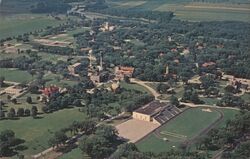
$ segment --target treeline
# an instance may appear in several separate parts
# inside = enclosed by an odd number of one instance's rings
[[[104,14],[129,18],[142,18],[148,20],[155,20],[159,22],[169,22],[174,16],[173,12],[167,12],[151,11],[131,9],[123,9],[107,8],[108,9],[98,10],[94,10],[89,9],[92,11],[98,12]]]
[[[47,52],[55,54],[64,55],[72,55],[74,52],[73,48],[67,47],[68,46],[63,47],[59,46],[54,46],[44,45],[37,43],[33,43],[33,48],[39,50],[37,51]]]
[[[197,144],[197,149],[206,151],[210,150],[215,151],[220,149],[223,150],[222,157],[224,159],[238,158],[245,159],[249,158],[250,154],[250,148],[249,150],[250,142],[249,137],[250,127],[249,122],[250,124],[250,112],[248,111],[244,111],[246,112],[242,112],[233,119],[228,121],[226,127],[212,130],[207,134],[209,135],[205,137],[198,143]]]
[[[31,12],[36,13],[66,13],[67,11],[70,7],[70,5],[60,0],[52,0],[54,1],[48,0],[44,0],[39,2],[38,2],[36,6],[32,9],[31,8]]]

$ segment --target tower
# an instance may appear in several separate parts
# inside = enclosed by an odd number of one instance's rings
[[[166,65],[166,70],[165,74],[169,74],[169,67],[170,66]]]
[[[100,64],[99,71],[102,71],[103,69],[103,59],[102,54],[101,52],[100,60]]]

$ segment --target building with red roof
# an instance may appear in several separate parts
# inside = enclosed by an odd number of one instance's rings
[[[53,86],[49,86],[51,87],[47,87],[42,90],[42,94],[45,96],[49,97],[54,94],[59,93],[59,87]]]

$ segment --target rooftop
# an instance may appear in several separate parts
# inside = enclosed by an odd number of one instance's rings
[[[71,66],[75,67],[80,66],[82,64],[80,63],[76,63]]]
[[[157,113],[158,113],[166,107],[168,105],[165,103],[161,103],[158,101],[154,101],[144,106],[139,108],[136,110],[135,111],[135,112],[144,114],[149,115],[151,116],[156,114]]]

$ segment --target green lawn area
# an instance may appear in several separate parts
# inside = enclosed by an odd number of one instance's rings
[[[69,125],[74,121],[81,121],[85,119],[85,114],[82,114],[84,113],[78,111],[78,108],[74,108],[72,109],[68,109],[60,110],[60,111],[49,114],[45,114],[41,116],[43,118],[39,119],[33,119],[32,117],[22,118],[18,120],[4,120],[0,121],[0,131],[7,129],[11,129],[15,132],[17,137],[24,139],[26,141],[25,144],[28,148],[28,149],[23,151],[22,153],[28,156],[26,157],[30,159],[30,155],[35,154],[42,151],[49,147],[48,144],[48,138],[50,138],[52,134],[52,132],[54,132]]]
[[[64,87],[66,85],[72,86],[78,83],[75,81],[73,81],[61,79],[59,81],[55,78],[58,78],[56,77],[61,78],[61,75],[53,74],[49,74],[45,76],[44,78],[46,81],[47,79],[46,86],[55,85],[59,86],[60,87]]]
[[[150,151],[159,153],[160,152],[168,151],[172,149],[177,149],[180,143],[184,141],[185,141],[186,138],[191,138],[195,136],[204,129],[212,123],[217,119],[219,118],[220,114],[212,108],[212,112],[205,112],[200,108],[194,108],[186,111],[182,114],[167,123],[160,128],[160,132],[165,134],[170,132],[176,134],[183,135],[183,137],[179,138],[168,135],[161,134],[161,138],[157,137],[155,134],[151,134],[147,137],[138,143],[137,144],[138,148],[142,151]],[[227,122],[225,121],[233,117],[237,112],[238,111],[233,110],[229,110],[223,109],[224,116],[225,120],[224,118],[218,126],[222,126]],[[164,141],[163,139],[164,137],[168,139],[170,141]]]
[[[32,81],[35,77],[32,77],[27,71],[23,71],[18,69],[1,68],[0,69],[0,76],[6,77],[5,78],[6,81],[21,82],[28,82]]]
[[[218,101],[218,99],[216,98],[209,98],[204,97],[200,98],[200,99],[206,103],[204,104],[212,105],[216,104]]]
[[[149,91],[145,88],[137,84],[123,82],[124,81],[120,82],[120,86],[123,88],[130,90],[135,90],[143,92],[148,92],[149,94]]]
[[[55,20],[54,18],[46,16],[47,15],[37,14],[14,14],[16,15],[12,15],[0,16],[0,39],[14,36],[29,32],[45,28],[48,26],[49,26],[60,25],[58,24],[65,22],[63,21]]]
[[[58,158],[61,159],[89,159],[91,158],[86,155],[83,155],[81,150],[78,148],[76,148],[60,157]]]
[[[220,109],[223,113],[224,114],[224,118],[223,119],[217,126],[218,127],[224,127],[227,121],[233,118],[234,118],[234,116],[238,113],[240,112],[236,110],[226,109]]]
[[[240,97],[244,100],[246,101],[244,102],[250,103],[250,93],[246,93]]]

